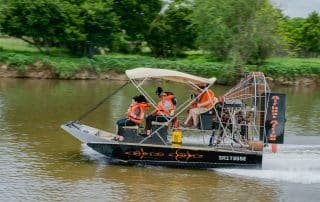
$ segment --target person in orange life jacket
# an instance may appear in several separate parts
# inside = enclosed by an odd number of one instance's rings
[[[198,96],[199,96],[197,100],[191,104],[191,109],[189,109],[188,115],[184,123],[185,126],[188,127],[197,128],[198,126],[199,121],[199,117],[201,113],[204,113],[212,108],[216,102],[216,99],[212,90],[208,88],[206,91],[202,92],[208,86],[199,86],[198,85],[199,89],[197,89],[195,95]]]
[[[141,122],[143,118],[145,109],[149,107],[149,105],[143,95],[138,95],[140,96],[135,96],[132,98],[132,102],[126,113],[126,117],[121,119],[117,121],[116,126],[117,136],[116,134],[115,140],[121,141],[123,140],[123,136],[120,135],[123,134],[123,126],[130,126],[139,125]]]
[[[158,87],[156,91],[156,93],[161,100],[158,103],[155,110],[154,110],[147,116],[146,121],[146,131],[147,135],[150,135],[151,131],[152,123],[152,121],[162,122],[166,122],[171,118],[169,117],[173,115],[176,103],[173,93],[167,92],[163,92],[163,89],[160,87]]]

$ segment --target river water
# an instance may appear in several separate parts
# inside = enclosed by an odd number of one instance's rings
[[[77,118],[84,112],[93,106],[105,96],[123,84],[123,82],[105,81],[77,81],[0,79],[0,201],[158,201],[320,201],[320,87],[304,87],[272,88],[276,92],[282,92],[287,94],[287,121],[285,131],[285,144],[279,146],[278,153],[272,154],[268,147],[265,151],[262,169],[212,169],[204,170],[176,169],[161,167],[148,167],[110,165],[104,157],[86,146],[81,144],[61,129],[60,124]],[[130,101],[130,97],[138,93],[132,86],[127,86],[94,112],[84,119],[84,123],[109,131],[114,131],[114,123],[126,111]],[[164,82],[150,84],[149,92],[153,91],[158,84],[174,92],[181,97],[186,97],[189,93],[184,86]],[[227,87],[214,87],[215,95],[220,95],[228,89]]]

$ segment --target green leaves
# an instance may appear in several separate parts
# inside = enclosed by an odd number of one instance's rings
[[[318,13],[314,12],[310,14],[306,20],[302,28],[302,48],[312,56],[314,56],[316,57],[320,55],[320,17]]]
[[[123,43],[114,43],[115,40],[119,39],[121,35],[128,36],[130,41],[138,41],[137,46],[141,44],[152,20],[157,16],[161,8],[161,0],[81,0],[77,1],[73,0],[14,0],[10,1],[4,1],[0,8],[0,25],[2,32],[8,35],[20,38],[37,47],[41,52],[44,47],[65,47],[69,49],[71,53],[78,55],[93,56],[99,47],[106,47],[120,49],[122,47],[112,47],[118,44],[123,46]]]
[[[217,0],[213,1],[209,0],[196,0],[195,7],[192,17],[193,24],[196,26],[198,35],[197,40],[198,44],[203,48],[211,52],[213,56],[218,57],[224,60],[229,60],[235,65],[242,65],[247,63],[260,64],[267,56],[271,55],[277,44],[277,34],[275,30],[277,21],[280,15],[279,11],[273,8],[268,0],[228,0],[230,1]]]
[[[13,0],[7,2],[5,11],[3,15],[4,19],[0,21],[3,32],[11,36],[20,38],[38,47],[40,50],[44,47],[56,47],[63,46],[67,48],[74,54],[87,55],[94,55],[94,48],[110,45],[113,39],[113,34],[119,31],[119,23],[118,18],[113,11],[112,4],[112,0],[93,0],[81,1],[45,0]]]
[[[150,24],[156,17],[159,14],[162,7],[162,0],[114,0],[114,5],[113,7],[115,12],[120,19],[121,24],[120,25],[122,30],[124,30],[126,34],[130,39],[132,41],[140,41],[144,40],[144,38],[149,28]]]
[[[171,3],[167,10],[162,14],[161,14],[151,23],[149,31],[146,39],[150,48],[154,56],[161,57],[176,56],[180,54],[185,50],[189,48],[194,48],[194,42],[196,37],[194,28],[191,23],[189,16],[192,12],[192,7],[190,4],[186,4],[186,2],[181,3],[181,0]]]
[[[36,47],[42,52],[48,52],[51,47],[68,49],[73,55],[86,56],[92,57],[102,49],[108,51],[115,51],[127,53],[137,52],[141,53],[142,47],[157,57],[185,56],[185,51],[192,49],[197,50],[201,49],[210,53],[213,58],[220,61],[227,61],[234,66],[242,67],[246,64],[262,65],[264,60],[272,55],[284,55],[288,52],[290,56],[318,57],[320,53],[320,15],[314,11],[307,19],[297,18],[287,18],[283,17],[280,10],[274,8],[268,0],[177,0],[167,1],[167,7],[161,11],[163,0],[157,0],[10,0],[0,0],[0,29],[1,33],[21,39]]]
[[[320,18],[319,13],[313,12],[306,18],[287,18],[283,19],[279,25],[279,31],[284,38],[285,41],[288,45],[288,51],[292,56],[313,57],[318,57],[320,54]]]

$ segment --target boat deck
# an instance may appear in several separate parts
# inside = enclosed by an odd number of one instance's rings
[[[211,146],[202,144],[193,144],[189,143],[183,144],[180,146],[172,146],[172,145],[171,141],[167,141],[167,145],[161,144],[152,144],[142,143],[141,145],[145,146],[163,148],[170,148],[175,147],[181,149],[197,150],[216,151],[237,152],[237,153],[241,152],[246,153],[257,153],[261,152],[262,153],[261,151],[255,151],[251,150],[246,147],[234,146],[229,145],[231,144],[219,144],[217,145],[215,144]],[[137,143],[122,142],[116,141],[114,140],[115,134],[106,131],[100,130],[97,136],[104,138],[109,141],[108,143],[114,144],[135,145],[140,145]]]
[[[77,123],[71,123],[73,124],[68,124],[61,126],[69,132],[74,136],[84,143],[103,144],[127,145],[137,146],[138,145],[156,148],[176,148],[189,150],[200,151],[218,151],[225,152],[234,153],[257,154],[262,153],[262,151],[256,151],[252,150],[247,147],[242,147],[237,144],[232,145],[230,144],[215,144],[209,147],[208,142],[203,141],[202,143],[197,142],[196,144],[191,141],[186,141],[182,140],[182,145],[173,145],[170,140],[171,140],[171,136],[168,136],[168,140],[167,140],[166,144],[156,144],[133,142],[120,142],[114,140],[115,134],[110,132],[91,127],[83,124]]]

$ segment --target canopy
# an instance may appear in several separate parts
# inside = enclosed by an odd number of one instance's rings
[[[150,78],[154,78],[173,81],[183,83],[189,83],[191,82],[195,84],[212,84],[217,80],[214,77],[209,79],[207,78],[200,77],[185,73],[177,71],[165,69],[149,68],[134,68],[136,69],[126,70],[126,75],[127,75],[129,79],[139,79]]]

